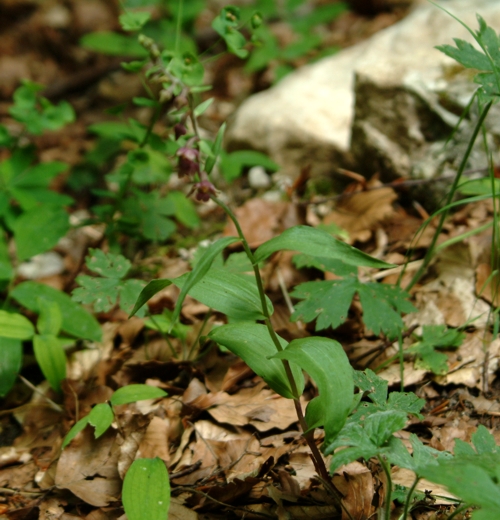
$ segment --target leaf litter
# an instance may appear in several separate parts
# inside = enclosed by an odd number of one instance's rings
[[[11,401],[4,403],[1,418],[12,416],[23,431],[0,448],[0,514],[9,518],[76,519],[124,519],[120,498],[122,479],[135,458],[159,456],[168,466],[174,494],[169,518],[321,518],[362,518],[369,518],[383,502],[386,480],[375,460],[351,463],[336,470],[334,481],[342,496],[343,511],[319,481],[299,430],[291,401],[277,395],[237,357],[210,347],[195,361],[180,361],[172,357],[172,351],[181,352],[183,341],[178,336],[170,344],[141,318],[126,320],[126,314],[107,304],[101,310],[103,340],[71,353],[61,406],[51,404],[57,398],[43,382],[29,400],[20,385]],[[414,335],[404,340],[409,353],[428,326],[462,328],[466,338],[459,346],[445,345],[428,352],[441,354],[438,368],[446,365],[446,374],[407,357],[403,365],[404,386],[426,400],[422,422],[414,421],[396,435],[407,441],[409,431],[417,431],[424,443],[436,449],[453,451],[456,438],[468,442],[481,423],[492,429],[499,443],[500,390],[497,376],[500,342],[492,340],[486,321],[492,304],[496,305],[495,280],[490,281],[491,234],[486,232],[444,249],[435,257],[429,276],[412,290],[412,301],[417,310],[404,316],[405,325],[416,327]],[[349,233],[349,239],[384,261],[398,263],[409,246],[417,253],[426,249],[433,231],[432,222],[414,243],[413,236],[423,220],[397,205],[397,192],[374,181],[349,188],[338,203],[322,214],[307,210],[315,225],[338,226]],[[310,335],[312,326],[286,322],[298,308],[290,309],[286,301],[290,287],[303,283],[333,280],[327,272],[297,269],[293,254],[280,253],[270,258],[266,279],[273,303],[289,341]],[[398,345],[381,339],[361,321],[362,309],[356,296],[346,311],[347,321],[328,335],[341,341],[355,368],[376,370],[398,353]],[[295,202],[273,202],[254,196],[236,211],[253,248],[296,224],[305,224],[305,214]],[[115,389],[131,383],[143,383],[167,390],[170,397],[117,406],[112,428],[96,440],[93,427],[88,426],[61,452],[63,438],[74,423],[99,404],[107,403]],[[65,288],[77,275],[84,276],[86,291],[95,289],[80,261],[89,247],[97,245],[103,238],[98,227],[86,226],[69,238],[73,243],[57,245],[69,271],[37,279],[49,287]],[[78,121],[62,139],[40,140],[45,158],[76,164],[87,145],[84,122]],[[442,243],[493,218],[490,202],[470,204],[450,218],[438,243]],[[162,277],[172,278],[188,270],[185,258],[155,256],[142,262],[162,265]],[[208,308],[188,297],[182,309],[183,321],[200,328]],[[173,310],[180,290],[171,285],[149,302],[149,308]],[[39,81],[53,85],[57,67],[31,67],[33,56],[25,57],[23,73],[33,68]],[[377,371],[395,391],[401,383],[401,370],[395,361]],[[409,471],[396,467],[393,472],[395,483],[409,485]],[[444,489],[423,480],[417,489],[445,495]],[[107,6],[94,2],[105,29],[110,19]],[[318,394],[314,383],[308,380],[303,405]],[[5,59],[1,64],[17,74],[13,63]],[[227,223],[223,235],[232,236],[236,231]],[[209,318],[206,333],[220,317]],[[10,82],[5,82],[4,97],[10,96]],[[315,432],[318,444],[324,439],[321,429]],[[368,269],[362,274],[368,282],[373,273]],[[2,422],[2,434],[13,425]],[[104,85],[99,88],[102,98],[108,94]],[[206,215],[216,218],[217,212],[212,208]],[[382,281],[394,281],[395,273]],[[84,9],[74,11],[84,18]]]

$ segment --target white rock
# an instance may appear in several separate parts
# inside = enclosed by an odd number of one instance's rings
[[[369,39],[334,55],[297,70],[271,89],[252,96],[241,105],[228,132],[228,149],[251,148],[264,152],[281,165],[285,174],[295,177],[304,165],[312,164],[312,175],[330,174],[337,166],[363,165],[366,160],[366,174],[381,168],[387,169],[390,177],[409,173],[415,160],[426,158],[425,143],[441,139],[458,118],[440,105],[436,91],[448,88],[446,73],[456,63],[433,47],[442,44],[453,44],[453,37],[472,41],[472,37],[462,25],[432,4],[420,1],[406,18]],[[500,27],[500,0],[443,0],[440,4],[475,30],[478,26],[475,13],[480,13],[489,25],[498,31]],[[380,125],[380,114],[384,114],[388,124]],[[351,148],[351,132],[353,132],[353,144]],[[368,156],[375,150],[376,157]],[[358,97],[355,104],[355,88]],[[428,115],[427,128],[424,120]],[[393,131],[387,135],[389,126]]]
[[[28,261],[20,264],[17,269],[17,273],[24,278],[32,280],[38,279],[60,274],[64,271],[64,264],[63,260],[59,254],[53,251],[49,251],[35,256]]]
[[[250,186],[255,189],[259,189],[268,188],[271,184],[271,179],[262,166],[255,166],[250,168],[248,172],[248,181]]]

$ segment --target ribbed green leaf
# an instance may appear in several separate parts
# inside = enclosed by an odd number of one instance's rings
[[[166,392],[159,388],[143,384],[133,384],[122,387],[114,392],[110,400],[112,405],[121,405],[147,399],[153,399],[167,396]]]
[[[265,325],[249,323],[240,323],[224,325],[213,330],[209,333],[209,337],[217,343],[225,347],[238,356],[277,393],[287,398],[294,398],[282,361],[272,357],[277,351]],[[299,395],[303,392],[304,380],[301,369],[294,363],[290,363]],[[282,348],[286,347],[287,343],[284,339],[278,337]]]
[[[325,430],[325,443],[331,442],[342,428],[352,407],[354,392],[353,371],[348,359],[341,345],[336,341],[327,338],[315,337],[310,337],[293,340],[284,351],[276,354],[272,358],[286,359],[297,364],[311,376],[318,386],[319,396],[312,400],[306,411],[306,420],[310,427],[320,426],[320,417]]]
[[[338,259],[349,265],[373,267],[378,268],[389,268],[395,266],[372,257],[349,245],[335,238],[325,231],[316,228],[305,226],[296,226],[286,230],[280,235],[262,244],[255,252],[255,262],[258,263],[265,259],[275,252],[282,250],[287,250],[298,251],[311,256]]]
[[[42,372],[54,390],[60,392],[60,383],[66,376],[66,356],[64,350],[56,336],[52,335],[36,335],[33,339],[33,344],[35,356]]]
[[[40,334],[57,336],[60,331],[62,323],[62,316],[60,308],[56,302],[45,299],[40,299],[39,304],[40,314],[37,323],[37,328]]]
[[[112,410],[109,404],[105,403],[101,403],[96,405],[91,411],[88,416],[88,421],[95,429],[95,439],[99,438],[103,434],[104,434],[111,425],[114,419],[114,415]]]
[[[128,520],[166,520],[170,504],[170,484],[167,470],[163,461],[157,457],[153,459],[138,459],[133,462],[126,474],[123,485],[122,498],[124,507]]]
[[[10,390],[14,384],[18,373],[21,367],[23,353],[21,340],[12,338],[0,337],[0,397],[5,396]]]
[[[211,269],[200,281],[189,290],[189,295],[205,305],[240,321],[246,321],[265,320],[255,279],[251,276],[232,273],[224,269]],[[188,275],[186,274],[172,281],[178,287],[182,288]],[[273,309],[271,301],[266,297],[268,310],[272,315]]]
[[[20,314],[16,313],[10,313],[0,310],[0,337],[22,340],[26,340],[32,338],[35,332],[34,326],[32,324],[29,320]]]

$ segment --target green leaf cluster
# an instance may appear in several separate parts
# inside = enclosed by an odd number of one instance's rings
[[[132,384],[123,387],[115,391],[111,397],[109,403],[101,403],[94,406],[89,414],[76,422],[65,437],[62,444],[62,450],[89,424],[95,428],[94,434],[96,439],[105,433],[112,424],[114,420],[113,406],[123,405],[142,400],[162,398],[168,395],[159,388],[141,384]]]

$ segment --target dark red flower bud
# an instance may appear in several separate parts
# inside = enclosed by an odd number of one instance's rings
[[[187,134],[187,128],[181,123],[177,123],[174,127],[175,138],[176,140],[180,137],[186,134]]]
[[[186,147],[182,147],[175,153],[179,158],[179,168],[178,173],[179,177],[187,176],[190,177],[195,174],[199,172],[199,152],[197,149]]]

